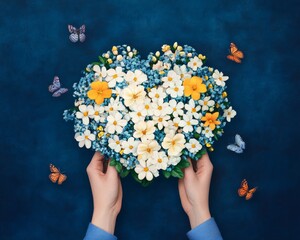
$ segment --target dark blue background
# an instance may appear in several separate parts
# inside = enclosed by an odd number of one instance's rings
[[[225,239],[297,239],[299,220],[299,170],[300,166],[298,154],[299,116],[298,108],[299,104],[299,2],[290,0],[276,0],[260,1],[256,0],[166,1],[153,0],[149,1],[134,0],[128,1],[59,1],[17,0],[0,2],[1,98],[1,144],[0,239],[82,239],[91,217],[92,207],[91,193],[85,169],[94,153],[78,148],[73,136],[72,124],[63,122],[62,112],[74,103],[70,92],[58,99],[52,98],[47,89],[54,75],[58,75],[64,86],[70,88],[80,78],[82,69],[113,45],[126,43],[137,48],[144,58],[151,51],[159,50],[162,44],[177,41],[181,44],[189,44],[208,57],[208,65],[218,68],[230,76],[228,92],[231,101],[239,115],[226,127],[224,136],[215,146],[216,151],[210,155],[214,165],[210,200],[212,212]],[[189,229],[188,220],[180,205],[176,179],[169,180],[159,179],[146,189],[130,178],[122,180],[124,192],[123,207],[117,223],[116,234],[120,239],[185,239],[185,234]],[[78,26],[86,24],[87,42],[74,44],[68,40],[67,24]],[[48,163],[54,163],[67,173],[69,179],[61,186],[52,184],[48,178]],[[243,178],[247,178],[251,186],[259,186],[258,191],[250,202],[239,198],[236,191]],[[226,144],[233,142],[234,133],[240,133],[248,144],[245,154],[239,155],[226,151]],[[235,42],[244,52],[246,56],[241,66],[226,59],[230,42]]]

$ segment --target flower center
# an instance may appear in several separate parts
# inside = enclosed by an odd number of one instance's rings
[[[197,85],[195,83],[193,86],[192,84],[192,89],[195,91],[197,89]]]
[[[133,94],[132,98],[133,96],[133,99],[137,99],[138,97],[138,95],[137,94]]]
[[[96,115],[99,115],[99,112],[97,111],[96,110],[94,114]]]
[[[142,133],[144,135],[146,135],[147,131],[145,130],[143,130]]]
[[[114,74],[113,77],[113,79],[116,79],[118,76],[118,74]]]
[[[180,88],[176,87],[175,86],[174,91],[178,92],[180,90],[178,89]]]
[[[151,148],[147,148],[146,152],[147,151],[149,154],[151,152]]]
[[[203,104],[203,105],[207,105],[208,101],[204,101]]]
[[[219,77],[219,80],[222,81],[223,80],[222,77]]]
[[[194,144],[191,145],[193,149],[194,148],[197,146]]]
[[[179,126],[178,123],[174,123],[174,126],[177,127]]]
[[[133,149],[133,146],[131,145],[130,144],[129,149]]]
[[[116,126],[117,125],[117,121],[114,121],[113,124],[114,125]]]
[[[149,170],[148,166],[147,168],[146,166],[144,169],[145,172],[148,172]]]
[[[88,116],[88,111],[87,111],[83,113],[84,116]]]
[[[175,107],[174,106],[173,111],[177,111],[177,108]]]
[[[191,125],[190,121],[188,121],[187,124],[189,127]]]
[[[196,108],[192,108],[192,112],[196,112]]]
[[[162,163],[162,159],[160,157],[157,161],[160,163]]]
[[[85,136],[85,139],[89,139],[88,136]]]
[[[102,95],[103,94],[103,90],[99,90],[97,91],[98,95]]]
[[[155,98],[159,98],[160,96],[157,92],[155,95]]]
[[[168,77],[168,81],[170,82],[174,79],[172,77]]]
[[[197,66],[197,63],[195,62],[194,61],[193,66]]]
[[[160,117],[158,120],[160,122],[164,121],[162,120],[164,119]]]
[[[119,145],[120,143],[119,139],[118,141],[117,139],[116,144]]]
[[[136,82],[137,81],[137,77],[134,77],[133,80],[134,81]]]
[[[112,111],[115,109],[112,107],[110,107],[109,110]]]
[[[139,112],[138,111],[137,116],[141,117],[139,116],[142,116],[141,112]]]
[[[158,110],[162,110],[162,106],[158,106]]]
[[[148,109],[151,107],[149,105],[145,105],[145,109],[149,110]]]

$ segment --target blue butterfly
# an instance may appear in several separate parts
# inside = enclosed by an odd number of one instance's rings
[[[243,152],[245,149],[245,143],[239,134],[236,134],[235,137],[235,143],[233,144],[228,145],[227,148],[227,149],[232,151],[236,153],[243,153]]]
[[[49,92],[52,93],[53,93],[52,97],[58,97],[62,95],[63,94],[69,90],[66,88],[61,88],[61,84],[59,80],[59,77],[57,76],[55,76],[53,82],[53,84],[48,87]]]

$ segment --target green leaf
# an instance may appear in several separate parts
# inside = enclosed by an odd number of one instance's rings
[[[125,177],[131,172],[126,168],[123,168],[120,173],[120,177],[124,178]]]
[[[138,177],[137,173],[133,171],[132,170],[131,174],[134,179],[138,182],[141,183],[141,181]]]
[[[120,173],[122,169],[123,168],[121,163],[120,162],[116,162],[118,163],[115,165],[115,167],[118,173]]]
[[[177,167],[181,168],[181,169],[189,167],[190,165],[189,161],[182,159],[177,165]]]
[[[201,158],[203,155],[207,153],[206,148],[202,148],[195,156],[197,160]]]
[[[141,184],[144,188],[145,187],[149,186],[152,182],[153,181],[148,181],[145,179],[144,178],[141,182]]]
[[[163,172],[162,170],[162,172],[164,176],[164,177],[168,179],[171,175],[171,172],[169,171],[164,170]]]
[[[100,63],[101,63],[105,65],[107,61],[108,60],[104,57],[100,56],[98,57],[100,61]]]
[[[113,157],[110,161],[110,166],[116,166],[117,162]]]
[[[174,177],[181,178],[183,178],[184,174],[180,168],[176,166],[177,167],[173,167],[175,168],[171,171],[171,175]]]
[[[200,134],[196,132],[194,134],[194,138],[198,139],[200,136]]]

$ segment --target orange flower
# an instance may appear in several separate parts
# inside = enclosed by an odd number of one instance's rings
[[[218,116],[219,116],[219,112],[216,112],[212,114],[207,112],[205,116],[201,118],[201,121],[205,121],[204,125],[205,127],[209,126],[211,130],[214,130],[216,126],[216,125],[220,125],[221,123],[221,122],[217,120]]]
[[[200,98],[200,93],[204,93],[207,91],[206,86],[205,84],[202,84],[202,79],[201,77],[193,76],[192,78],[186,79],[185,79],[183,83],[184,89],[184,95],[186,96],[190,96],[195,100],[199,100]]]
[[[110,98],[112,94],[112,90],[108,88],[108,83],[106,82],[96,81],[92,83],[91,82],[90,88],[91,86],[91,90],[88,91],[87,95],[90,99],[95,100],[96,103],[98,104],[102,104],[105,98]]]

